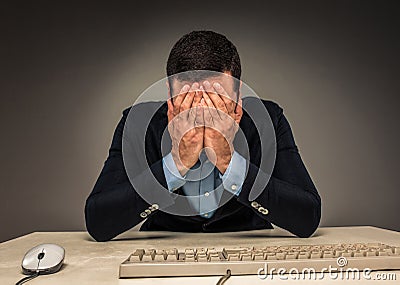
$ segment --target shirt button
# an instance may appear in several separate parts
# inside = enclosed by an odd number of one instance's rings
[[[238,189],[237,188],[237,186],[238,185],[235,184],[231,185],[231,189],[234,190]]]
[[[139,215],[143,218],[146,218],[147,216],[148,215],[144,212],[143,212]]]
[[[146,208],[145,212],[148,216],[149,215],[151,214],[151,210],[147,209]]]
[[[152,204],[154,205],[150,205],[152,206],[150,207],[152,211],[158,210],[159,209],[159,205],[157,204]]]
[[[205,192],[204,194],[207,198],[210,194],[209,192]]]

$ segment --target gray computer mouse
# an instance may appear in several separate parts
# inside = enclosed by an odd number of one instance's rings
[[[40,244],[29,250],[25,255],[22,261],[22,270],[24,274],[32,274],[38,272],[41,274],[49,274],[57,272],[61,267],[63,263],[65,255],[65,251],[63,247],[55,244]]]

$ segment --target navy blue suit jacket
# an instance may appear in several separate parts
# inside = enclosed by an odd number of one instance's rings
[[[272,228],[272,223],[300,237],[309,237],[315,231],[319,224],[321,213],[321,202],[320,197],[300,157],[290,126],[280,107],[275,102],[261,100],[269,113],[275,130],[276,140],[276,159],[272,175],[267,185],[260,195],[253,202],[248,199],[252,184],[258,172],[260,163],[260,139],[253,122],[245,111],[240,123],[240,127],[244,134],[249,145],[250,165],[241,192],[217,210],[213,217],[208,219],[197,216],[180,216],[169,214],[159,210],[153,210],[151,205],[142,199],[132,186],[125,171],[122,154],[122,136],[125,122],[130,109],[126,109],[115,131],[107,160],[93,189],[86,201],[85,214],[87,230],[96,241],[106,241],[131,228],[146,219],[140,230],[198,232],[212,232],[239,231]],[[166,103],[154,114],[155,119],[150,123],[146,137],[146,156],[158,181],[167,188],[162,166],[162,155],[160,149],[161,136],[168,123],[167,116],[167,108]],[[152,209],[150,215],[140,215],[147,209]],[[260,212],[260,207],[268,210]]]

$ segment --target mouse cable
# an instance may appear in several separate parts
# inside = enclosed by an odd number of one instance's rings
[[[39,276],[41,274],[39,273],[41,272],[37,271],[33,274],[23,278],[16,283],[16,285],[20,285],[33,279]]]
[[[38,262],[36,270],[37,271],[29,276],[23,278],[16,283],[16,285],[20,285],[29,281],[39,276],[40,274],[39,267],[41,260],[44,256],[44,249],[42,249],[42,252],[38,254]]]
[[[229,269],[227,269],[227,273],[219,279],[219,280],[216,285],[223,285],[231,276],[231,270]]]

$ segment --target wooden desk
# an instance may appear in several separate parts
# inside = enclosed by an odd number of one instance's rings
[[[319,228],[312,238],[304,239],[296,238],[287,232],[279,229],[228,233],[194,233],[148,232],[137,232],[131,231],[121,235],[112,241],[100,243],[93,241],[87,232],[35,232],[0,244],[0,284],[14,284],[23,277],[20,270],[21,261],[25,253],[34,246],[43,243],[55,243],[64,247],[66,251],[65,263],[61,270],[54,274],[41,276],[26,283],[28,285],[42,284],[61,285],[108,284],[175,284],[216,284],[220,277],[195,277],[132,279],[118,279],[119,264],[126,259],[134,248],[166,248],[244,246],[307,244],[347,243],[364,242],[380,242],[392,245],[400,246],[400,233],[373,227],[336,227],[334,228]],[[289,283],[294,281],[281,280],[277,278],[263,280],[254,275],[247,276],[233,276],[224,284],[228,285],[241,284],[264,284]],[[327,276],[322,280],[295,280],[299,284],[328,284],[344,282],[349,282],[345,280],[333,280]],[[397,281],[369,281],[363,280],[351,281],[352,284],[397,284],[400,279],[400,271],[389,271],[395,274]]]

